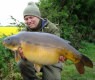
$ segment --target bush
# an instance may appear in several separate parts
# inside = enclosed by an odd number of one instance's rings
[[[0,38],[0,79],[3,80],[1,79],[6,80],[13,80],[13,79],[15,75],[16,80],[19,76],[19,79],[17,80],[21,80],[21,77],[19,73],[17,72],[19,72],[14,59],[14,52],[13,52],[6,48],[2,45],[2,40],[7,36],[3,36],[5,37]]]

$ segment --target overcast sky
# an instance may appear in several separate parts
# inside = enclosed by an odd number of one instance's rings
[[[23,22],[23,12],[24,8],[28,5],[26,4],[30,1],[37,2],[40,0],[0,0],[0,25],[9,25],[7,24],[11,23],[12,20],[11,20],[10,16],[12,16],[16,19],[22,22]]]

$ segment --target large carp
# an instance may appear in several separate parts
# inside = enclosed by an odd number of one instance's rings
[[[49,33],[37,32],[29,32],[23,31],[25,32],[19,32],[19,33],[8,37],[3,40],[3,45],[8,48],[14,51],[18,50],[19,47],[22,48],[23,54],[25,58],[35,64],[39,65],[41,67],[43,65],[51,65],[57,63],[58,63],[59,59],[60,56],[64,56],[66,58],[70,60],[75,64],[76,68],[80,74],[83,74],[85,70],[84,67],[85,66],[89,66],[87,67],[93,68],[93,64],[91,60],[89,58],[82,54],[77,50],[69,44],[68,43],[67,41],[55,35]]]

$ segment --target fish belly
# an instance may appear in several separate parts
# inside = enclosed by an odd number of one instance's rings
[[[59,49],[54,48],[52,47],[48,47],[36,45],[30,45],[32,46],[26,45],[28,46],[23,45],[22,47],[23,51],[23,53],[26,58],[27,59],[32,62],[38,64],[47,65],[51,65],[57,63],[58,63],[59,59],[59,55],[60,57],[59,53]]]

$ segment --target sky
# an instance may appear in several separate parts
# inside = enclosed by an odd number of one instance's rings
[[[11,23],[13,21],[10,16],[12,16],[16,19],[21,22],[24,22],[23,17],[23,11],[27,5],[28,2],[30,1],[34,2],[38,2],[40,0],[0,0],[0,25],[6,26],[10,24],[8,23]]]

